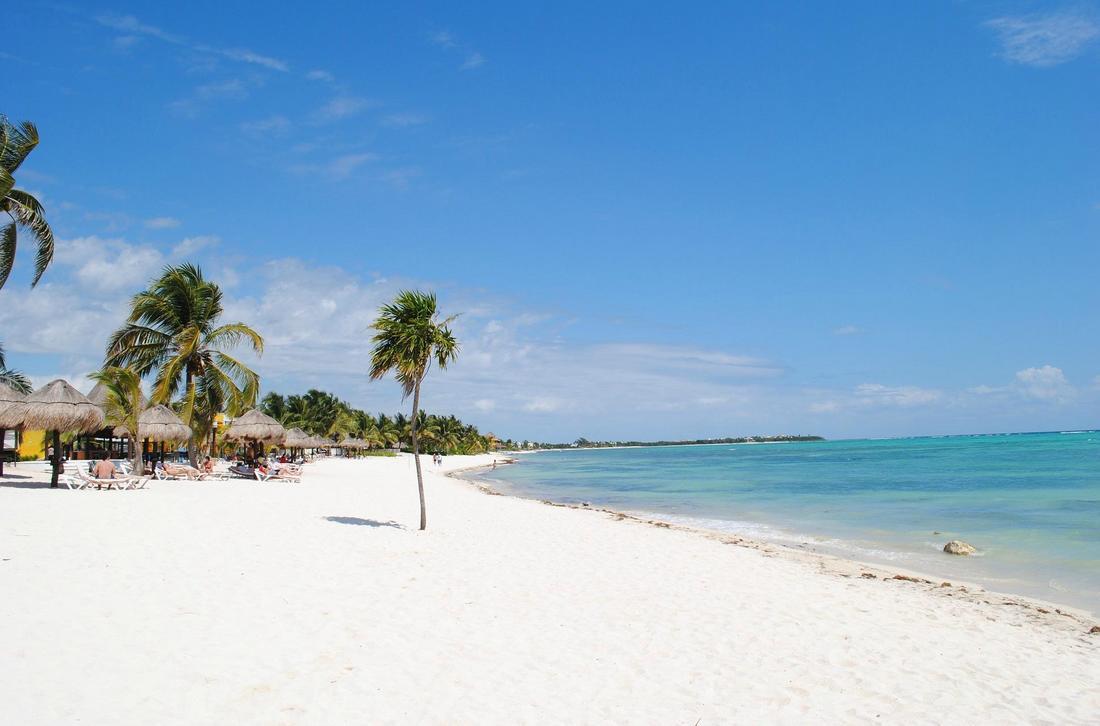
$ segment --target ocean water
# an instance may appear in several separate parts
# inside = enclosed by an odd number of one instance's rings
[[[975,583],[1000,592],[1020,594],[1100,612],[1100,431],[1086,431],[793,443],[690,446],[536,452],[519,456],[521,462],[477,475],[503,492],[563,502],[583,502],[775,542]],[[943,543],[958,537],[978,547],[977,556],[959,557],[942,554]]]

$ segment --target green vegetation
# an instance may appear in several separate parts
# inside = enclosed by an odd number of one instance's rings
[[[17,125],[0,115],[0,210],[8,214],[10,221],[0,228],[0,289],[4,286],[13,268],[17,244],[17,234],[19,227],[27,230],[38,243],[32,287],[37,284],[51,261],[54,253],[54,238],[43,207],[35,197],[25,191],[15,188],[15,176],[18,169],[39,142],[38,131],[33,123],[25,121]]]
[[[506,448],[568,449],[573,448],[598,448],[640,446],[654,447],[659,446],[678,446],[689,445],[797,442],[824,441],[823,437],[811,435],[775,435],[767,436],[732,437],[723,438],[669,441],[590,441],[582,437],[570,443],[548,443],[526,442],[510,446],[516,442],[506,442]]]
[[[106,367],[131,367],[142,377],[155,373],[150,404],[174,404],[181,418],[194,432],[189,450],[194,466],[212,430],[215,416],[223,411],[235,416],[254,406],[259,391],[259,375],[226,352],[246,341],[256,353],[263,353],[263,340],[259,333],[241,322],[218,324],[223,310],[221,289],[216,283],[206,280],[200,268],[190,263],[167,267],[149,288],[132,297],[131,311],[126,324],[112,335],[107,344]]]
[[[4,384],[17,391],[24,394],[30,393],[32,389],[29,380],[23,373],[8,368],[6,362],[4,350],[2,344],[0,344],[0,384]]]
[[[312,389],[301,395],[283,395],[274,392],[264,395],[260,405],[261,411],[282,423],[287,428],[297,427],[313,435],[322,436],[336,443],[346,437],[359,438],[368,442],[372,448],[365,453],[387,454],[386,449],[400,445],[403,450],[411,451],[411,420],[401,412],[392,416],[382,413],[375,416],[355,408],[328,392]],[[497,443],[495,438],[480,433],[476,426],[466,424],[454,416],[435,416],[421,411],[418,424],[418,436],[426,452],[454,455],[486,453]]]
[[[109,366],[91,375],[94,380],[103,384],[107,391],[105,410],[106,425],[124,428],[133,467],[135,472],[141,472],[143,468],[140,451],[137,446],[138,420],[143,410],[145,401],[141,388],[141,376],[131,368],[126,368]]]
[[[438,321],[437,300],[435,294],[416,291],[401,291],[392,303],[382,306],[378,318],[372,327],[378,332],[374,335],[370,376],[375,381],[392,372],[402,387],[404,396],[412,395],[413,401],[410,431],[420,498],[420,530],[426,529],[426,511],[422,473],[420,464],[418,432],[424,415],[420,408],[421,385],[434,360],[441,370],[457,357],[459,346],[448,326],[455,316]]]

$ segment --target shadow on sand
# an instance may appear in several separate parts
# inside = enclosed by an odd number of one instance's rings
[[[384,522],[374,520],[355,517],[330,516],[323,518],[331,522],[350,525],[365,526],[378,528],[379,527],[386,527],[400,529],[405,529],[405,526],[392,520]]]
[[[51,488],[49,479],[45,480],[29,476],[9,473],[6,472],[4,476],[0,478],[0,487],[11,488],[34,489],[47,489]],[[68,489],[63,485],[59,485],[59,489]]]

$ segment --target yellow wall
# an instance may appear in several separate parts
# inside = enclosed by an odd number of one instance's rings
[[[17,452],[21,457],[26,456],[34,456],[40,458],[44,457],[45,449],[45,431],[24,431],[22,434],[22,440]]]

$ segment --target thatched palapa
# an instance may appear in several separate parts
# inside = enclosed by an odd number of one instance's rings
[[[338,444],[340,448],[352,450],[367,448],[367,443],[363,440],[349,437],[345,439]]]
[[[293,428],[287,431],[283,444],[286,448],[307,448],[312,446],[312,438],[306,432],[299,428]]]
[[[26,400],[26,395],[0,382],[0,430],[21,429],[23,422],[23,414],[21,406]]]
[[[86,396],[88,400],[106,413],[107,403],[109,391],[106,385],[102,382],[97,382],[90,392]],[[143,409],[149,404],[143,392],[141,395],[141,405]]]
[[[14,404],[22,414],[22,424],[25,429],[51,431],[54,453],[51,486],[56,488],[61,468],[61,449],[60,432],[88,433],[99,430],[104,424],[104,412],[66,381],[58,379],[33,392],[20,404]]]
[[[192,430],[171,409],[164,405],[157,405],[147,409],[140,414],[138,421],[138,439],[147,439],[158,442],[179,442],[189,440],[192,435]],[[128,434],[124,426],[118,426],[114,431],[116,435],[124,436]]]
[[[279,422],[256,409],[253,409],[234,420],[222,435],[226,441],[253,442],[259,442],[279,444],[283,443],[287,433],[285,429]]]
[[[23,416],[24,429],[85,433],[97,431],[104,426],[104,415],[102,410],[64,380],[59,379],[53,381],[27,396],[23,404],[17,404]]]

